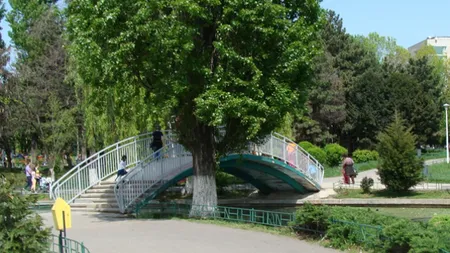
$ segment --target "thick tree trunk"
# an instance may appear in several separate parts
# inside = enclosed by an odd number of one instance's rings
[[[193,186],[194,188],[193,193],[192,206],[190,216],[201,217],[208,217],[215,206],[217,206],[217,196],[215,176],[216,163],[215,156],[215,148],[213,128],[207,126],[200,123],[197,123],[193,130],[195,138],[198,140],[192,148],[194,174],[193,179]]]
[[[30,157],[31,155],[30,159],[33,164],[37,164],[37,141],[33,136],[31,143],[31,152]]]

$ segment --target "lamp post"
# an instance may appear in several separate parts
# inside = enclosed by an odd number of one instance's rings
[[[446,117],[446,161],[448,165],[450,159],[449,158],[449,140],[448,123],[448,108],[450,105],[446,103],[446,104],[442,105],[445,107]]]

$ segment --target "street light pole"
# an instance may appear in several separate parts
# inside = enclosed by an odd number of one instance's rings
[[[446,159],[447,165],[450,161],[449,154],[449,140],[448,123],[448,108],[450,105],[446,103],[447,104],[444,104],[446,115]]]

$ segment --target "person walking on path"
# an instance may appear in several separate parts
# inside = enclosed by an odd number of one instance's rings
[[[31,162],[29,158],[26,158],[25,162],[26,162],[25,172],[26,176],[26,183],[25,190],[31,189],[32,183],[32,170],[30,166],[31,164]]]
[[[123,176],[127,174],[128,172],[126,170],[126,165],[127,167],[126,163],[127,157],[128,156],[124,155],[122,157],[121,163],[120,161],[119,166],[116,179],[115,178],[115,182],[118,178]]]
[[[344,183],[346,184],[350,184],[350,178],[352,182],[352,184],[355,184],[355,182],[354,178],[356,177],[356,173],[353,166],[354,166],[354,162],[351,157],[351,156],[346,154],[344,157],[342,168],[343,168],[342,171],[344,178]]]
[[[36,176],[36,169],[34,164],[30,164],[30,166],[29,166],[31,170],[31,189],[30,187],[31,192],[36,193],[36,185],[37,181]]]

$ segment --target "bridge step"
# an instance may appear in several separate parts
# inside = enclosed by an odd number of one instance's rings
[[[116,203],[73,203],[69,206],[71,206],[71,208],[119,208],[118,204]]]
[[[97,193],[109,193],[114,194],[114,189],[112,186],[111,188],[99,189],[91,189],[86,191],[86,194]]]
[[[113,191],[112,193],[86,193],[81,196],[81,198],[90,198],[88,199],[97,198],[108,198],[115,199],[115,195]]]
[[[73,207],[72,206],[71,211],[76,212],[98,212],[111,213],[115,213],[119,214],[120,212],[119,208],[111,208],[113,207],[107,208],[102,208],[84,207]]]

